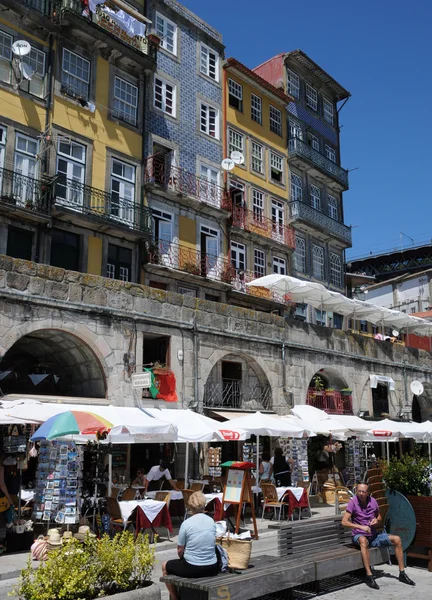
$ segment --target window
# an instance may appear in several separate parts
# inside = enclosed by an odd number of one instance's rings
[[[154,106],[165,113],[174,117],[176,116],[176,87],[169,83],[159,77],[155,77],[154,90]]]
[[[60,176],[56,185],[56,201],[71,207],[83,205],[86,151],[84,146],[66,138],[62,139],[60,138],[58,144],[57,169],[57,174]]]
[[[203,181],[199,184],[199,195],[201,200],[208,203],[216,206],[220,206],[221,197],[220,178],[220,171],[212,167],[202,164],[200,166],[200,176]]]
[[[30,54],[25,59],[25,63],[29,64],[33,70],[33,75],[30,81],[23,78],[20,84],[20,89],[38,97],[44,97],[45,62],[45,53],[33,47],[32,48]]]
[[[12,49],[11,51],[12,43],[12,38],[13,37],[2,31],[0,31],[0,80],[7,83],[10,83],[11,77],[11,69]]]
[[[121,78],[116,76],[114,82],[113,116],[114,116],[121,120],[133,125],[137,125],[138,95],[138,88]]]
[[[319,210],[321,210],[321,194],[320,196],[321,190],[316,186],[311,184],[310,189],[310,197],[311,205],[314,209]]]
[[[252,189],[253,205],[253,217],[255,221],[262,222],[264,217],[264,194],[256,189]]]
[[[65,48],[63,48],[63,54],[61,80],[62,87],[66,93],[73,96],[77,96],[86,100],[90,99],[89,98],[90,66],[90,62],[84,58]]]
[[[290,135],[290,139],[296,139],[294,138],[302,139],[303,135],[301,127],[298,123],[294,121],[290,121],[289,123]]]
[[[252,142],[252,170],[258,173],[263,174],[263,146],[253,141]]]
[[[326,311],[323,311],[319,309],[315,309],[315,322],[316,324],[324,327],[325,325],[326,327]]]
[[[187,287],[180,284],[177,289],[178,293],[183,295],[188,296],[197,297],[197,291],[196,289]]]
[[[270,177],[272,182],[282,184],[284,183],[283,179],[283,157],[271,151],[270,152]]]
[[[280,136],[282,135],[282,116],[281,111],[277,109],[270,105],[270,130],[274,133]]]
[[[169,213],[156,209],[152,209],[152,237],[154,242],[157,246],[157,250],[161,256],[161,260],[162,264],[169,265],[171,258],[168,254],[170,250],[173,239],[173,216]],[[170,266],[177,266],[175,263]],[[156,255],[155,258],[155,263],[156,262]]]
[[[7,246],[6,255],[25,260],[32,260],[33,232],[31,231],[9,226],[8,228],[7,241]]]
[[[334,253],[330,253],[330,258],[331,284],[339,288],[342,287],[342,279],[341,260],[340,256]]]
[[[325,154],[328,159],[333,162],[336,162],[336,154],[334,149],[326,144],[325,147]]]
[[[316,90],[308,84],[306,84],[306,103],[308,107],[315,111],[317,111],[318,107],[318,95]]]
[[[330,101],[325,98],[323,98],[323,108],[324,120],[329,123],[329,124],[334,125],[334,109],[333,105]]]
[[[200,131],[216,139],[219,139],[219,111],[216,109],[206,104],[201,103],[200,112]]]
[[[294,315],[294,318],[297,320],[306,321],[307,317],[307,305],[302,303],[296,303],[296,307]]]
[[[217,277],[219,273],[218,271],[219,243],[219,233],[218,231],[203,225],[200,225],[200,232],[201,266],[203,276]]]
[[[107,275],[106,273],[107,278],[129,282],[131,281],[132,263],[132,250],[113,244],[108,244]]]
[[[330,195],[328,195],[328,213],[331,218],[335,220],[338,220],[338,202],[336,198]]]
[[[306,244],[305,239],[300,237],[296,236],[296,247],[294,255],[294,265],[297,272],[304,273],[306,272]]]
[[[142,364],[147,365],[157,363],[164,366],[169,366],[170,362],[170,343],[171,339],[170,336],[143,333],[142,354]],[[158,289],[166,289],[166,286],[160,287],[157,285],[152,286]],[[148,397],[152,396],[147,389],[143,391],[148,392]],[[158,282],[152,282],[155,284]]]
[[[245,245],[232,241],[231,242],[231,265],[237,270],[245,270],[246,266],[246,250]]]
[[[302,178],[294,173],[291,173],[291,201],[302,201]]]
[[[256,278],[261,277],[265,275],[265,252],[261,250],[257,249],[254,249],[254,275]]]
[[[204,74],[215,81],[219,81],[219,63],[218,54],[213,50],[201,43],[200,66],[200,72]]]
[[[318,279],[324,280],[324,251],[323,247],[313,244],[312,248],[313,276]]]
[[[0,193],[2,189],[2,182],[3,172],[2,170],[4,166],[5,149],[6,139],[6,131],[4,128],[0,127]]]
[[[282,275],[286,275],[286,260],[278,257],[273,257],[273,273],[274,273]]]
[[[230,154],[234,151],[239,151],[237,152],[243,153],[244,149],[244,136],[241,134],[231,129],[229,129],[229,154]]]
[[[244,185],[234,180],[230,179],[230,193],[234,207],[239,207],[244,208],[245,202],[244,204],[244,200],[245,190]]]
[[[161,38],[160,47],[164,49],[172,54],[177,55],[177,26],[173,22],[169,20],[165,17],[158,13],[156,13],[156,19],[155,26],[157,35]]]
[[[252,93],[251,96],[251,119],[256,122],[260,124],[262,124],[262,102],[261,98]]]
[[[126,224],[132,224],[134,220],[135,196],[135,166],[123,162],[113,158],[111,168],[111,197],[110,216]]]
[[[272,199],[271,209],[272,225],[272,238],[280,242],[281,243],[285,243],[284,212],[284,204],[276,200]]]
[[[61,230],[53,229],[51,235],[51,257],[50,264],[53,266],[63,268],[67,270],[79,271],[80,264],[80,251],[81,239],[79,235],[69,232]]]
[[[315,136],[311,134],[310,137],[310,144],[312,148],[318,152],[320,152],[320,146],[319,139]]]
[[[299,99],[300,93],[300,81],[298,75],[289,69],[287,71],[287,89],[288,93],[294,97],[294,98]]]
[[[14,169],[16,175],[13,182],[13,192],[18,204],[23,205],[32,204],[35,199],[36,188],[33,181],[38,175],[37,157],[38,151],[38,141],[30,137],[17,133],[15,140]]]
[[[338,313],[333,313],[333,327],[336,329],[342,329],[343,325],[343,315],[342,315]]]
[[[243,90],[242,86],[230,78],[229,79],[228,83],[229,99],[229,106],[237,110],[242,111],[243,109]]]

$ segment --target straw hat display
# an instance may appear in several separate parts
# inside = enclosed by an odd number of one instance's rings
[[[95,534],[91,533],[90,528],[89,526],[80,526],[78,532],[74,536],[77,540],[82,541],[86,540],[87,535],[91,537],[96,537]]]
[[[63,534],[62,539],[62,543],[66,543],[72,539],[73,537],[72,531],[65,531]]]
[[[56,529],[51,529],[48,531],[48,535],[46,540],[47,542],[47,550],[49,551],[58,549],[61,545],[62,543],[60,534],[58,530]]]

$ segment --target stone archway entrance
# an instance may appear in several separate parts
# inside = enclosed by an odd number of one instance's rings
[[[353,414],[352,396],[352,392],[347,382],[335,369],[325,367],[316,372],[309,383],[307,394],[306,404],[313,406],[330,414]]]
[[[412,403],[412,416],[413,420],[417,422],[421,422],[427,420],[432,420],[432,384],[427,382],[423,383],[424,390],[423,393],[419,396],[414,395]]]
[[[102,398],[106,397],[106,382],[102,367],[95,354],[87,344],[77,337],[67,332],[54,329],[41,329],[28,334],[19,339],[5,354],[0,364],[0,388],[4,394],[29,394]]]

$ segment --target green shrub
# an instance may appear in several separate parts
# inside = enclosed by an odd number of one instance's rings
[[[91,600],[100,597],[143,587],[149,582],[155,559],[155,549],[150,547],[148,536],[138,535],[136,540],[131,532],[121,532],[111,539],[106,535],[100,540],[88,537],[83,544],[74,539],[64,545],[58,550],[50,552],[46,561],[34,570],[30,557],[26,568],[22,570],[18,586],[11,594],[27,600]]]
[[[388,463],[384,461],[380,461],[380,465],[383,471],[383,479],[388,487],[405,495],[411,495],[426,496],[430,495],[429,480],[432,470],[429,459],[415,454],[405,454],[402,458],[398,459],[393,456]]]

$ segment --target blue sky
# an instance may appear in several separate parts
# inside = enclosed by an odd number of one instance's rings
[[[350,173],[350,190],[344,195],[345,223],[353,226],[353,247],[346,256],[359,256],[413,245],[408,236],[417,243],[428,243],[432,238],[432,218],[430,173],[432,161],[432,77],[431,73],[432,37],[430,31],[432,20],[432,2],[425,0],[340,0],[300,2],[296,5],[288,0],[269,0],[265,2],[237,0],[183,0],[183,4],[221,32],[226,46],[226,56],[233,56],[251,68],[280,52],[301,48],[353,94],[341,113],[342,167],[356,170]]]

